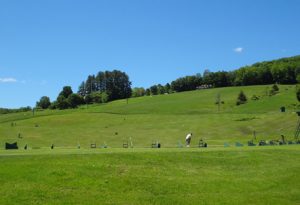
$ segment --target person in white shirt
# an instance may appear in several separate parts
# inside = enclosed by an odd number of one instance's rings
[[[186,147],[190,147],[191,137],[192,139],[192,133],[188,133],[190,134],[187,134],[186,139]]]

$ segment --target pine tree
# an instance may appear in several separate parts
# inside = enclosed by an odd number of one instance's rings
[[[245,104],[247,102],[247,98],[243,91],[241,91],[238,96],[236,104],[237,105]]]

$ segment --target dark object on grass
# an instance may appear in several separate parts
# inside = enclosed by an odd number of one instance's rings
[[[283,112],[285,112],[286,109],[283,105],[281,108],[280,106],[280,111]]]
[[[199,145],[198,145],[200,149],[201,147],[206,148],[207,147],[207,143],[203,141],[205,140],[201,139],[199,141]]]
[[[253,140],[249,141],[248,142],[248,146],[256,146],[256,145],[253,141]]]
[[[260,146],[266,146],[267,144],[265,140],[260,140],[259,145]]]
[[[154,148],[161,148],[161,144],[157,141],[153,142],[152,141],[151,147]]]
[[[104,141],[104,144],[99,147],[101,148],[108,148],[108,146]]]
[[[18,147],[17,142],[13,143],[9,144],[11,143],[5,143],[5,149],[18,149]]]
[[[24,146],[24,150],[27,150],[28,147],[27,144]]]
[[[242,147],[244,145],[239,142],[236,142],[235,145],[237,147]]]
[[[54,149],[54,144],[52,144],[51,147],[51,149]]]
[[[128,148],[128,141],[123,141],[123,148]]]
[[[283,145],[287,144],[286,139],[285,141],[285,136],[283,135],[281,135],[281,140],[277,141],[279,142],[279,145]]]
[[[277,140],[272,140],[268,143],[271,145],[278,145]]]

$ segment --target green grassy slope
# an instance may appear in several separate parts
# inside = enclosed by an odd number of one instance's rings
[[[298,178],[300,145],[255,147],[221,147],[225,141],[232,144],[237,141],[244,143],[251,139],[254,129],[257,134],[257,139],[278,139],[282,133],[292,139],[298,116],[294,113],[296,109],[295,86],[280,86],[280,93],[271,97],[265,96],[266,86],[253,86],[249,87],[238,87],[204,90],[158,96],[130,99],[128,105],[124,99],[103,105],[88,105],[78,109],[59,111],[39,111],[33,117],[31,112],[14,114],[0,115],[0,204],[203,204],[300,204],[300,182]],[[194,134],[191,146],[196,147],[199,139],[204,138],[212,149],[187,148],[177,149],[164,147],[176,147],[178,142],[184,143],[185,134],[191,130]],[[105,142],[111,147],[122,147],[122,142],[132,137],[135,149],[112,148],[108,149],[89,149],[90,143],[96,142],[98,146]],[[244,91],[249,99],[253,94],[261,96],[260,100],[252,101],[240,106],[235,105],[236,98],[240,90]],[[30,150],[3,150],[4,142],[16,142],[21,146],[29,144]],[[149,149],[152,140],[160,140],[164,149]],[[224,103],[219,112],[215,102],[217,93],[221,93],[221,98]],[[284,105],[288,111],[282,114],[279,110]],[[48,147],[53,143],[58,147],[52,150]],[[75,148],[79,142],[81,149]],[[22,138],[17,138],[20,132]]]
[[[193,132],[192,146],[196,146],[200,138],[204,138],[210,146],[221,145],[225,142],[231,142],[240,141],[244,143],[251,139],[254,129],[257,134],[257,139],[278,139],[282,133],[292,139],[298,116],[294,112],[297,101],[295,95],[295,86],[289,85],[280,85],[280,94],[270,97],[266,95],[266,89],[272,86],[260,86],[234,87],[202,90],[149,97],[150,96],[130,99],[128,105],[124,99],[101,105],[93,105],[83,106],[79,109],[60,111],[39,111],[33,118],[31,112],[23,113],[0,115],[0,143],[17,141],[23,147],[26,143],[31,147],[48,147],[53,143],[58,146],[75,147],[78,143],[83,147],[88,147],[90,143],[95,142],[99,145],[105,143],[112,147],[121,147],[123,141],[132,138],[135,147],[149,147],[153,140],[159,140],[163,147],[176,147],[178,142],[183,143],[186,133]],[[248,96],[248,103],[240,106],[235,106],[236,98],[241,89]],[[215,102],[216,96],[220,92],[222,103],[219,112]],[[262,96],[260,100],[256,101],[249,100],[252,95]],[[280,113],[279,108],[284,105],[287,109],[287,113]],[[17,138],[18,133],[21,133],[22,139]],[[15,122],[17,126],[11,126],[11,122]]]
[[[275,147],[256,147],[209,149],[117,149],[88,149],[72,150],[68,149],[20,151],[0,151],[0,204],[133,204],[162,204],[166,205],[183,204],[281,204],[300,204],[300,193],[298,172],[299,168],[299,146],[277,146]]]

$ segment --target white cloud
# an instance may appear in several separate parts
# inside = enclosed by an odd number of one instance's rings
[[[242,53],[244,49],[242,47],[238,47],[234,49],[233,48],[234,52],[238,53]]]
[[[0,83],[14,83],[18,81],[14,78],[0,78]]]

